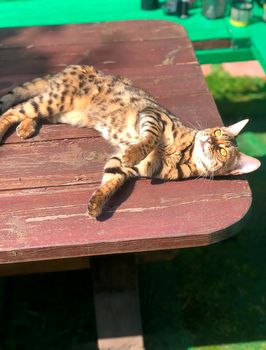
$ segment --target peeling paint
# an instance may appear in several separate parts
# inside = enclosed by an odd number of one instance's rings
[[[39,222],[51,220],[64,219],[70,218],[73,217],[85,217],[86,215],[86,213],[79,213],[75,214],[63,214],[55,215],[45,216],[37,217],[27,218],[26,217],[25,222]]]
[[[179,48],[174,50],[173,50],[168,53],[162,63],[162,65],[168,65],[173,64],[174,61],[176,57],[176,54],[178,54],[180,50]]]

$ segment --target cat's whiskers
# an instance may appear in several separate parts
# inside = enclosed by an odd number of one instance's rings
[[[214,171],[211,172],[209,178],[210,176],[210,180],[213,180],[214,178]]]
[[[204,129],[200,121],[198,120],[196,120],[196,124],[198,125],[199,130],[204,130],[205,128]]]
[[[202,127],[197,126],[199,127],[196,127],[195,124],[189,121],[186,121],[186,124],[191,125],[189,126],[193,128],[192,129],[196,130],[197,132],[203,129],[200,128]]]

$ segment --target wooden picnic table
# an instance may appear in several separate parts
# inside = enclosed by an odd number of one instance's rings
[[[127,183],[108,204],[100,220],[91,219],[86,213],[88,199],[100,182],[104,162],[113,149],[94,130],[73,128],[65,125],[42,125],[37,135],[25,141],[18,138],[14,132],[9,133],[0,149],[1,164],[0,185],[0,272],[12,267],[18,268],[24,264],[41,261],[72,261],[81,257],[96,256],[106,256],[92,259],[95,293],[96,315],[100,349],[124,349],[131,344],[135,350],[143,348],[143,343],[137,295],[135,259],[133,254],[121,254],[207,245],[229,237],[235,230],[251,205],[251,193],[247,181],[242,178],[223,178],[212,181],[204,179],[160,183],[145,179]],[[127,21],[96,24],[0,29],[0,91],[2,95],[18,84],[36,77],[59,71],[69,64],[92,64],[102,71],[127,77],[133,80],[138,86],[147,90],[189,126],[210,127],[223,124],[193,51],[191,43],[182,27],[176,24],[164,21]]]

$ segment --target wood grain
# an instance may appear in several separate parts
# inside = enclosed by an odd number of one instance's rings
[[[200,50],[215,49],[228,48],[232,47],[232,41],[229,39],[217,39],[213,40],[208,40],[194,41],[193,44],[193,48],[196,50]]]
[[[100,181],[103,165],[110,155],[113,148],[102,139],[98,139],[96,143],[94,138],[85,138],[81,139],[64,140],[36,143],[34,146],[30,143],[9,145],[5,147],[0,148],[0,158],[5,165],[0,175],[0,189],[8,189],[29,188],[76,184],[84,182],[87,183],[93,183]]]
[[[1,223],[0,232],[0,263],[24,261],[54,259],[65,257],[84,256],[125,252],[143,251],[205,245],[218,241],[228,236],[227,228],[239,221],[249,208],[251,201],[250,189],[246,182],[238,179],[232,180],[220,179],[215,181],[205,180],[192,180],[159,184],[153,184],[148,180],[141,180],[134,183],[129,183],[114,197],[105,210],[103,216],[98,220],[91,219],[86,214],[86,210],[88,198],[96,188],[97,184],[76,185],[11,191],[2,191],[0,202],[0,219]]]
[[[101,257],[94,257],[91,262],[93,282],[95,311],[98,342],[97,340],[98,350],[124,350],[128,349],[141,350],[145,350],[142,329],[137,278],[137,265],[136,256],[127,254],[121,255]]]
[[[88,47],[96,42],[101,44],[104,43],[114,44],[119,42],[152,41],[163,41],[167,39],[174,39],[192,45],[186,34],[185,30],[182,26],[166,21],[157,21],[131,21],[111,22],[102,24],[94,23],[83,25],[38,26],[21,28],[1,28],[0,36],[1,42],[3,47],[29,47],[29,45],[38,46],[46,46],[77,43],[83,44],[89,42]]]
[[[231,235],[246,214],[251,204],[251,194],[247,181],[243,179],[192,180],[157,184],[149,180],[130,181],[108,204],[101,218],[94,220],[86,216],[87,201],[100,180],[104,161],[113,150],[94,130],[80,129],[64,125],[43,125],[33,138],[22,142],[11,130],[0,147],[1,168],[0,179],[0,262],[4,264],[119,253],[158,250],[203,245],[217,242]],[[1,45],[0,50],[0,87],[2,93],[20,83],[40,75],[58,71],[70,63],[94,64],[106,73],[122,75],[132,79],[137,85],[149,91],[167,108],[179,117],[186,125],[203,128],[222,124],[217,108],[209,92],[189,41],[182,27],[169,22],[157,21],[131,21],[85,25],[4,29],[0,30]]]

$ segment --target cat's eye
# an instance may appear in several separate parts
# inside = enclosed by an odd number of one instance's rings
[[[216,131],[215,129],[214,135],[217,137],[221,136],[221,131],[222,130],[218,129]]]
[[[224,148],[220,148],[219,150],[220,154],[224,157],[226,157],[227,153],[226,149]]]

